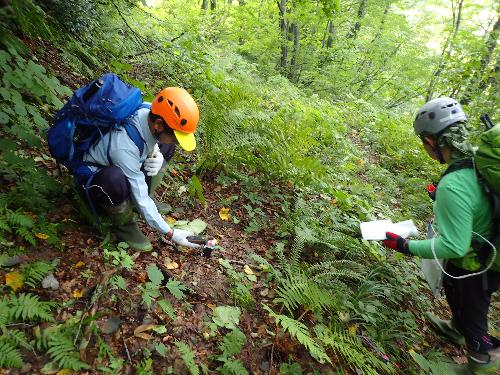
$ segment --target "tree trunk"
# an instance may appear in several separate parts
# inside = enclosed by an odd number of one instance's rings
[[[216,8],[216,0],[210,0],[210,8],[211,10],[215,10]]]
[[[288,78],[292,81],[296,81],[298,77],[297,64],[299,49],[299,29],[298,25],[295,21],[291,26],[291,32],[293,36],[293,48],[291,60],[288,74]]]
[[[486,52],[482,57],[480,63],[479,69],[474,72],[469,80],[462,97],[460,101],[464,106],[470,103],[475,86],[477,85],[481,92],[487,87],[488,83],[488,77],[485,77],[485,73],[489,67],[494,52],[496,48],[500,31],[500,14],[488,37],[486,41]]]
[[[204,10],[208,10],[208,0],[203,0],[202,2],[201,9]]]
[[[331,48],[333,45],[333,39],[335,30],[333,22],[333,20],[329,20],[328,36],[326,46],[327,49]]]
[[[281,48],[280,67],[284,70],[287,65],[287,60],[288,50],[287,46],[288,38],[288,29],[286,20],[285,16],[286,14],[287,0],[278,0],[278,5],[280,14],[279,21],[279,25],[281,32]]]
[[[453,20],[452,29],[444,45],[441,56],[440,62],[437,68],[432,75],[426,95],[426,102],[432,99],[434,93],[434,89],[440,75],[444,69],[446,65],[447,61],[450,56],[454,46],[454,40],[458,32],[460,26],[463,2],[463,0],[458,0],[458,13],[455,13],[455,5],[453,8]]]
[[[360,29],[361,25],[361,20],[363,17],[365,13],[366,9],[366,4],[367,0],[360,0],[360,2],[357,15],[358,15],[358,19],[349,32],[345,37],[355,39]]]

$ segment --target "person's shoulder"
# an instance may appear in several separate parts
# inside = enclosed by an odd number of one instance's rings
[[[439,188],[442,190],[447,190],[457,192],[472,192],[477,193],[480,189],[480,183],[477,177],[475,170],[472,168],[463,168],[454,171],[443,176],[439,183]]]

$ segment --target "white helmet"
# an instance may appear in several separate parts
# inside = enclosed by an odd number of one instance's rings
[[[454,99],[447,97],[441,97],[428,102],[420,108],[414,121],[414,130],[417,135],[428,134],[434,135],[439,133],[454,123],[467,120],[466,116],[460,104]]]

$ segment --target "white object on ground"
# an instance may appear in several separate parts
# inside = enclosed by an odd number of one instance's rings
[[[375,220],[377,221],[365,222],[361,222],[360,227],[363,240],[386,240],[386,232],[391,232],[400,236],[404,238],[410,237],[414,237],[418,236],[418,230],[414,224],[412,220],[408,220],[396,223],[394,223],[390,220]]]
[[[58,290],[59,288],[59,283],[52,273],[49,273],[42,281],[42,287],[45,289],[49,289]]]

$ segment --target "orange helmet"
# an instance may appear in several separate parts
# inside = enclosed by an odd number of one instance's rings
[[[158,93],[151,105],[151,112],[156,115],[161,116],[168,126],[173,129],[176,137],[181,147],[187,151],[192,151],[196,146],[196,141],[193,133],[196,131],[199,118],[199,110],[197,104],[191,96],[185,89],[176,87],[170,87],[162,90]]]

